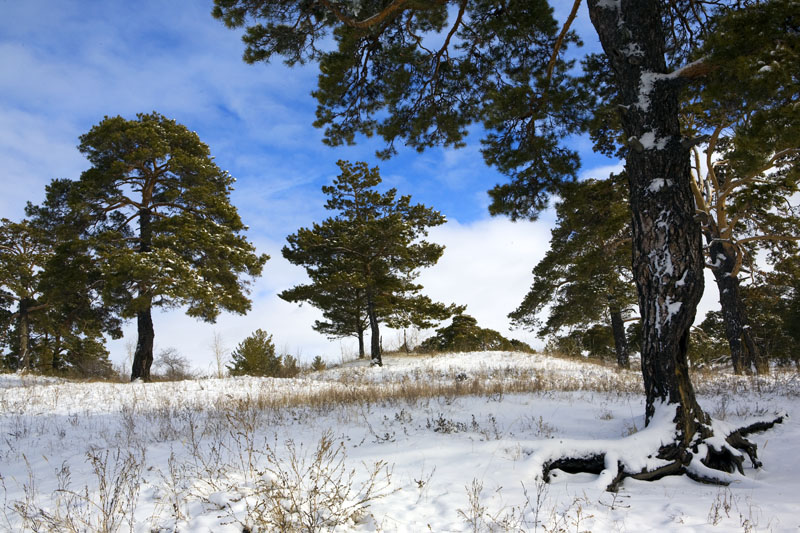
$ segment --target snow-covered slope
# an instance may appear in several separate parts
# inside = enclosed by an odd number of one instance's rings
[[[644,429],[640,375],[597,365],[530,354],[489,352],[431,356],[387,357],[381,370],[358,361],[295,379],[237,378],[144,384],[81,383],[0,375],[0,530],[151,531],[335,530],[340,531],[798,531],[800,515],[797,493],[800,463],[796,450],[800,429],[792,417],[766,434],[754,436],[765,468],[748,470],[729,487],[707,486],[677,476],[650,483],[627,479],[616,495],[603,491],[604,482],[595,475],[558,473],[548,485],[539,479],[543,456],[591,441],[604,441],[622,457],[659,435],[658,423]],[[797,409],[800,404],[800,379],[793,373],[758,379],[722,375],[695,378],[703,407],[723,423],[737,425]]]

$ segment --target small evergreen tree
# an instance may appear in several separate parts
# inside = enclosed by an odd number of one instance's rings
[[[290,378],[297,376],[300,372],[300,370],[297,359],[293,356],[289,354],[284,354],[281,356],[279,356],[279,361],[281,365],[279,375],[279,377]]]
[[[272,335],[268,335],[264,330],[258,329],[237,346],[231,355],[231,361],[227,368],[231,376],[240,376],[244,375],[277,377],[281,375],[282,367],[281,358],[275,354],[275,347],[272,340]]]
[[[326,369],[326,364],[325,362],[320,355],[317,355],[312,361],[311,365],[311,369],[314,371],[321,371]]]

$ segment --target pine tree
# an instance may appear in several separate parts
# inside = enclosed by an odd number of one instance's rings
[[[322,310],[324,319],[314,321],[313,329],[333,339],[353,336],[357,339],[359,348],[359,359],[365,358],[365,351],[364,334],[369,325],[366,309],[365,292],[363,288],[348,282],[347,276],[340,273],[330,272],[326,277],[318,279],[313,284],[301,285],[286,290],[280,293],[279,297],[290,302],[307,302],[317,308]]]
[[[0,225],[0,278],[2,285],[0,300],[7,308],[0,318],[3,322],[2,344],[8,347],[4,366],[22,371],[35,370],[47,373],[70,373],[82,376],[107,376],[112,372],[103,334],[116,338],[121,335],[120,323],[111,310],[103,306],[99,298],[99,277],[97,269],[78,236],[77,225],[66,221],[65,197],[70,185],[67,180],[55,180],[46,188],[46,200],[42,206],[27,205],[26,212],[29,218],[18,223],[3,219]]]
[[[241,233],[246,229],[229,199],[234,179],[214,163],[207,146],[185,127],[156,113],[138,115],[135,120],[108,116],[80,138],[79,149],[92,165],[77,182],[70,197],[71,207],[94,222],[86,234],[102,268],[105,302],[121,307],[122,316],[137,318],[138,336],[131,378],[149,380],[153,356],[154,333],[151,310],[155,306],[186,306],[188,315],[212,322],[222,309],[243,314],[251,307],[245,292],[249,283],[241,277],[260,275],[267,256],[256,254],[254,248]]]
[[[703,150],[693,147],[692,186],[708,250],[708,262],[718,286],[722,314],[734,369],[738,374],[744,370],[766,372],[768,367],[752,334],[752,326],[742,294],[741,279],[743,270],[754,271],[757,251],[767,251],[771,263],[797,254],[800,237],[800,214],[791,199],[798,191],[800,172],[800,132],[796,126],[800,119],[800,113],[797,109],[800,55],[796,36],[800,10],[790,2],[780,0],[766,3],[742,13],[733,13],[721,19],[697,55],[724,66],[700,88],[689,91],[684,121],[689,135],[707,139]],[[737,86],[737,94],[731,95],[730,86]]]
[[[435,264],[443,252],[443,247],[420,239],[426,235],[428,228],[444,223],[444,217],[436,211],[421,204],[411,205],[409,196],[398,197],[395,188],[382,193],[375,190],[381,181],[377,167],[371,169],[365,164],[339,161],[340,173],[332,185],[323,187],[323,192],[329,196],[325,207],[338,215],[286,237],[289,244],[282,251],[284,257],[294,264],[304,266],[312,282],[283,292],[278,296],[289,301],[306,301],[323,309],[336,326],[327,330],[353,334],[358,331],[363,311],[368,320],[371,340],[370,354],[373,365],[382,365],[379,322],[398,324],[412,323],[416,325],[430,324],[430,320],[443,320],[453,312],[454,308],[435,303],[419,293],[422,287],[414,282],[419,269]]]
[[[244,375],[257,376],[277,377],[281,375],[282,367],[282,362],[280,357],[276,355],[272,337],[263,330],[258,329],[241,342],[231,354],[231,361],[227,368],[231,376],[240,376]]]
[[[118,307],[106,305],[101,296],[104,284],[101,268],[83,234],[92,222],[69,208],[69,197],[76,183],[63,179],[56,179],[47,186],[45,201],[39,206],[28,204],[26,213],[53,252],[40,272],[40,287],[45,310],[37,316],[34,326],[38,332],[37,347],[42,371],[71,372],[80,375],[109,376],[112,372],[104,335],[119,339],[122,335]]]
[[[631,249],[630,210],[624,199],[627,187],[624,173],[602,180],[591,179],[565,186],[556,208],[557,218],[551,237],[549,250],[533,270],[534,280],[532,287],[518,308],[508,315],[519,326],[539,329],[541,336],[557,336],[562,329],[578,327],[587,330],[602,321],[612,332],[618,364],[622,367],[628,367],[628,348],[624,329],[625,313],[636,310],[636,296],[630,264]],[[545,324],[541,324],[536,315],[546,308],[550,309]]]
[[[577,0],[561,31],[547,0],[516,0],[500,3],[474,0],[353,2],[342,0],[216,0],[213,14],[231,27],[247,26],[245,60],[256,63],[281,54],[289,65],[311,60],[319,61],[317,126],[327,126],[325,141],[333,145],[354,141],[356,134],[380,134],[389,145],[382,155],[392,155],[396,141],[420,149],[435,145],[463,146],[469,126],[481,121],[486,132],[483,151],[486,161],[510,177],[510,182],[493,189],[493,212],[531,218],[546,205],[549,196],[575,177],[579,159],[561,140],[597,124],[593,112],[608,94],[590,91],[571,74],[572,63],[560,59],[564,47],[578,39],[569,29],[581,3]],[[641,352],[645,394],[645,420],[648,425],[659,409],[674,410],[675,438],[654,452],[665,465],[654,472],[620,472],[610,487],[629,474],[646,480],[680,472],[703,478],[698,463],[723,470],[741,469],[741,449],[748,453],[756,466],[755,449],[739,431],[725,435],[726,446],[708,445],[699,454],[697,445],[715,433],[709,417],[699,406],[689,377],[687,351],[690,330],[703,289],[703,261],[701,235],[690,184],[690,148],[693,141],[682,136],[680,120],[680,92],[688,84],[724,73],[726,65],[710,54],[708,60],[692,61],[694,53],[713,29],[712,16],[734,12],[756,21],[759,7],[730,2],[669,2],[662,0],[587,0],[589,15],[603,50],[623,134],[632,218],[633,277],[637,285],[643,328]],[[784,39],[797,40],[795,4],[783,0]],[[551,467],[587,468],[588,460],[567,457],[544,466],[545,476]],[[333,33],[333,48],[325,48],[327,33]],[[741,94],[736,85],[727,86],[728,94]],[[598,451],[594,460],[602,466],[605,454]]]

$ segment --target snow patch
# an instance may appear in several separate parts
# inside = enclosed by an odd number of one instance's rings
[[[655,132],[651,131],[646,131],[639,139],[639,140],[644,150],[663,150],[666,146],[668,141],[668,137],[661,137],[657,136]]]
[[[669,296],[665,300],[665,307],[666,311],[664,323],[668,322],[679,312],[683,302],[677,301],[673,302]]]
[[[652,180],[648,188],[651,193],[659,192],[662,188],[672,186],[673,182],[671,181],[673,180],[658,178]]]

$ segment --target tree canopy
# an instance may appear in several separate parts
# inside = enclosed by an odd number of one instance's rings
[[[25,371],[32,369],[47,373],[69,373],[77,375],[108,375],[111,371],[103,333],[115,338],[121,337],[120,322],[113,309],[102,304],[100,296],[102,281],[98,267],[80,236],[80,221],[73,218],[65,202],[72,184],[69,180],[54,180],[46,189],[46,199],[41,206],[27,205],[26,212],[29,217],[18,224],[4,219],[0,227],[0,279],[3,285],[2,304],[5,310],[0,317],[4,323],[2,338],[9,351],[4,357],[7,368]]]

